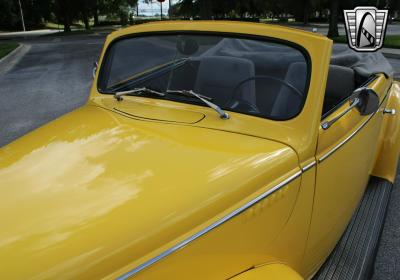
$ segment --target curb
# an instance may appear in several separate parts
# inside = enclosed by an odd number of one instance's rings
[[[16,65],[23,56],[29,51],[30,47],[29,45],[19,44],[21,45],[0,60],[0,74],[3,74],[9,71],[12,67]]]
[[[4,57],[0,59],[0,65],[11,56],[11,57],[15,54],[13,53],[17,53],[23,46],[22,44],[19,44],[18,47],[13,50],[5,56]]]

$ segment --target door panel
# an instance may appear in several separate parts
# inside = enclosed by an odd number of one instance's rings
[[[320,128],[316,157],[318,162],[317,167],[316,186],[312,219],[309,238],[305,260],[309,272],[315,270],[326,258],[339,240],[360,200],[367,184],[374,162],[381,123],[383,118],[381,112],[366,116],[361,116],[355,107],[351,112],[340,119],[327,130]],[[385,78],[381,77],[372,82],[370,86],[376,90],[381,99],[381,109],[383,105],[387,82]],[[326,118],[331,120],[349,107],[349,102],[345,102],[331,115]]]

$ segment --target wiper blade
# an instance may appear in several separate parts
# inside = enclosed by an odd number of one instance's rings
[[[210,98],[196,93],[192,90],[168,90],[165,92],[172,94],[180,94],[184,96],[189,96],[194,97],[200,100],[208,106],[216,111],[219,115],[221,119],[225,119],[225,120],[230,118],[229,114],[227,113],[223,110],[217,105],[206,99],[210,99]]]
[[[139,96],[145,93],[152,94],[161,97],[165,97],[165,94],[161,92],[160,92],[144,87],[140,88],[136,88],[131,90],[126,91],[114,92],[114,98],[118,100],[118,101],[122,101],[123,100],[123,96],[130,95],[134,95]]]
[[[167,93],[171,94],[182,95],[188,97],[192,97],[197,98],[192,94],[188,92],[190,91],[186,90],[167,90]],[[198,94],[196,94],[200,97],[209,101],[213,101],[213,98],[204,95]]]

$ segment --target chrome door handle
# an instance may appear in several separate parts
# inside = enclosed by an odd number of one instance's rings
[[[325,121],[325,122],[321,124],[321,127],[325,130],[327,130],[329,128],[337,121],[352,110],[355,107],[360,104],[361,100],[357,97],[353,99],[353,101],[349,107],[339,115],[333,119],[329,121]]]
[[[390,109],[386,108],[383,110],[383,114],[395,115],[396,114],[396,110],[394,109]]]

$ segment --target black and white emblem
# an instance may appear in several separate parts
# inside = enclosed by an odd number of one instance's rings
[[[382,47],[386,30],[388,10],[379,10],[374,7],[358,7],[353,10],[344,10],[344,15],[346,26],[346,30],[349,46],[356,51],[376,51]]]

